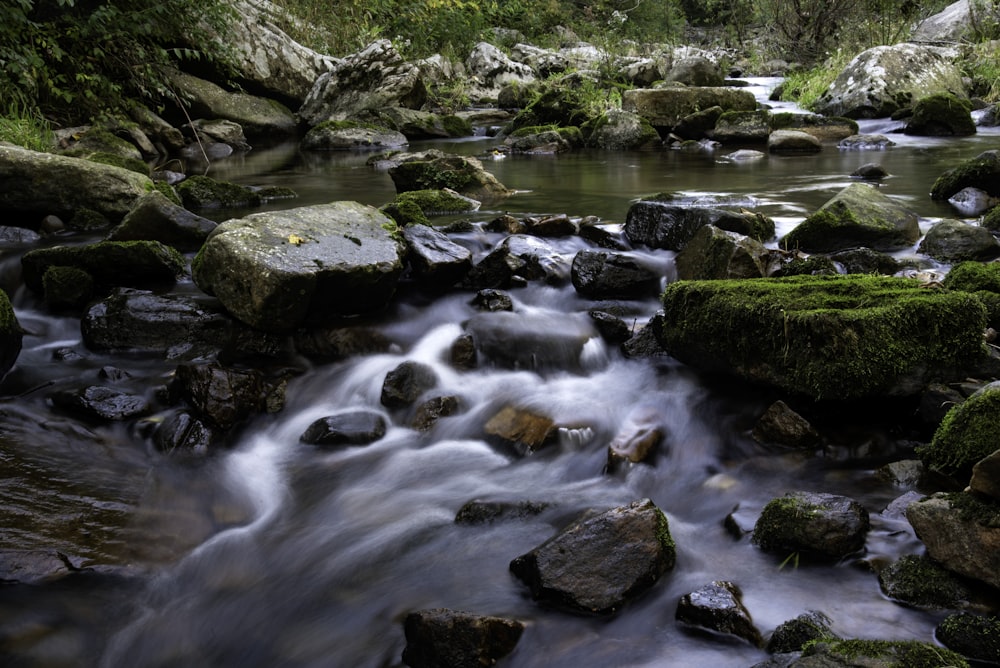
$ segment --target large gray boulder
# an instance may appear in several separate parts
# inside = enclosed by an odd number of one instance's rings
[[[773,220],[761,214],[745,210],[737,211],[712,207],[688,206],[665,199],[645,199],[632,204],[627,211],[624,232],[630,242],[654,248],[681,251],[702,227],[712,225],[720,229],[752,237],[762,242],[770,240],[775,235],[775,225]]]
[[[762,243],[751,237],[720,229],[711,224],[700,228],[676,258],[677,277],[681,280],[748,279],[761,277],[766,274],[769,252]]]
[[[348,56],[336,70],[322,74],[316,81],[298,112],[301,122],[310,128],[328,120],[346,120],[369,110],[377,111],[389,107],[420,108],[427,99],[427,91],[420,69],[416,64],[405,61],[389,40],[378,40],[359,52]]]
[[[480,42],[473,48],[465,62],[466,71],[473,78],[471,89],[474,98],[490,98],[495,99],[503,86],[510,84],[526,85],[534,82],[536,78],[535,73],[529,65],[512,60],[496,47],[485,42]]]
[[[1000,507],[994,502],[984,502],[965,492],[952,494],[939,493],[907,507],[906,516],[920,539],[924,542],[929,556],[952,572],[984,582],[995,588],[1000,587]]]
[[[823,115],[853,118],[879,118],[889,116],[901,108],[909,106],[919,99],[940,93],[950,93],[962,98],[967,97],[961,69],[957,62],[957,50],[907,43],[890,46],[879,46],[864,51],[851,61],[817,101],[815,111]]]
[[[495,201],[511,195],[513,191],[504,186],[496,177],[485,169],[481,161],[474,157],[443,153],[435,148],[427,151],[417,153],[399,154],[391,157],[397,164],[388,170],[398,193],[417,190],[438,189],[450,189],[463,195],[482,201]]]
[[[4,290],[0,290],[0,380],[12,368],[20,352],[22,343],[23,333],[7,294]]]
[[[189,114],[194,118],[223,119],[235,122],[242,128],[246,136],[252,139],[260,137],[289,136],[295,133],[297,128],[295,118],[291,111],[279,102],[241,92],[228,91],[209,81],[181,72],[176,72],[171,77],[171,81],[177,88],[182,98],[188,100],[190,104]]]
[[[320,322],[338,316],[377,310],[385,305],[393,295],[403,267],[403,247],[395,223],[376,209],[354,202],[337,202],[329,204],[254,214],[222,223],[212,233],[192,263],[193,275],[198,286],[216,297],[239,320],[264,331],[289,331],[305,323]]]
[[[116,222],[121,220],[142,196],[155,188],[148,177],[126,169],[81,159],[38,152],[11,145],[0,145],[0,208],[6,215],[34,217],[38,219],[50,214],[68,218],[80,208],[93,210]]]
[[[536,599],[580,612],[607,614],[614,613],[630,600],[652,587],[662,575],[674,567],[677,552],[670,534],[667,518],[648,498],[577,521],[552,538],[529,552],[514,559],[510,564],[511,571],[528,586]]]
[[[721,87],[687,87],[677,86],[651,89],[632,89],[624,92],[622,98],[622,109],[639,115],[647,120],[654,128],[671,128],[693,113],[715,106],[721,107],[723,111],[753,111],[758,107],[753,94],[748,91]]]
[[[950,263],[968,260],[989,260],[1000,256],[1000,245],[990,231],[983,227],[968,224],[958,220],[945,219],[935,224],[928,232],[920,244],[918,250],[937,260]]]
[[[593,124],[593,129],[587,139],[589,145],[599,148],[611,150],[626,150],[637,149],[660,141],[659,135],[646,119],[634,113],[613,109],[608,111]]]
[[[914,42],[958,42],[972,33],[976,25],[990,25],[991,17],[989,12],[993,11],[992,22],[997,21],[996,9],[990,10],[988,3],[976,2],[974,8],[970,4],[970,0],[960,0],[945,8],[940,12],[925,19],[915,28],[911,36],[910,40]]]
[[[839,193],[808,217],[781,240],[781,247],[800,250],[810,253],[833,252],[861,246],[883,251],[899,250],[909,248],[920,238],[918,216],[900,203],[881,193],[878,189],[862,183],[853,183]]]

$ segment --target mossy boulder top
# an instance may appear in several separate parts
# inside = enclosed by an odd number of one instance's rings
[[[11,145],[0,145],[0,210],[17,215],[43,216],[50,214],[68,217],[81,208],[93,210],[116,222],[122,219],[142,196],[154,188],[152,181],[146,176],[123,168],[94,162],[87,160],[33,151]]]
[[[195,117],[230,120],[240,125],[247,137],[287,136],[295,133],[297,126],[296,120],[291,111],[279,102],[241,92],[228,91],[211,82],[184,73],[177,72],[172,77],[172,83],[190,99],[191,109],[189,113]]]
[[[898,202],[888,197],[872,186],[856,182],[843,190],[814,213],[809,216],[782,239],[781,244],[784,248],[801,250],[809,253],[832,252],[858,247],[866,247],[882,251],[902,250],[911,247],[921,237],[917,215]]]
[[[965,188],[972,187],[982,190],[994,197],[1000,197],[1000,151],[990,150],[982,153],[975,157],[965,161],[943,173],[934,183],[931,190],[932,199],[947,200]]]
[[[480,161],[476,158],[452,154],[447,154],[435,149],[422,152],[397,155],[391,159],[398,164],[388,170],[398,193],[416,190],[439,189],[449,189],[481,201],[494,201],[505,198],[513,193],[492,174],[485,169]]]
[[[654,127],[673,127],[686,117],[696,112],[716,106],[725,111],[753,111],[758,107],[753,94],[747,91],[720,87],[687,87],[678,86],[652,89],[634,89],[623,92],[622,109],[636,114],[644,118]]]
[[[843,275],[839,276],[802,276],[748,280],[682,281],[669,285],[662,296],[665,312],[660,338],[666,351],[680,361],[708,372],[727,374],[817,399],[838,400],[919,393],[929,380],[964,377],[967,368],[982,359],[986,309],[972,294],[922,288],[917,280],[886,277]]]
[[[5,291],[0,290],[0,380],[12,368],[21,350],[23,334],[9,299]]]
[[[263,212],[224,222],[213,231],[193,262],[193,278],[200,288],[216,297],[239,320],[264,331],[288,331],[306,323],[327,321],[337,317],[376,310],[386,305],[394,293],[403,265],[404,248],[394,222],[376,209],[354,202],[336,202],[275,212]]]

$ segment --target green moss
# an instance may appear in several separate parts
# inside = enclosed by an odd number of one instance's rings
[[[772,500],[765,506],[754,528],[751,542],[767,552],[795,551],[799,549],[798,543],[803,542],[793,529],[803,524],[800,520],[818,515],[824,509],[817,505],[807,503],[796,497],[787,495]],[[797,545],[788,545],[789,539]]]
[[[951,507],[959,511],[959,517],[964,521],[974,522],[986,528],[1000,528],[1000,506],[997,502],[984,500],[979,496],[963,492],[945,493],[944,498],[948,501]]]
[[[948,412],[937,429],[930,444],[917,449],[917,454],[928,468],[949,475],[965,476],[971,473],[971,468],[980,460],[998,450],[997,435],[1000,431],[1000,389],[987,389],[974,395]]]
[[[879,582],[884,593],[891,598],[913,605],[941,608],[959,608],[962,602],[970,600],[971,592],[955,575],[925,556],[908,555],[879,572]]]
[[[20,331],[20,327],[9,299],[9,297],[5,290],[0,289],[0,334],[5,335]]]
[[[931,198],[941,200],[947,200],[961,190],[967,187],[974,187],[985,191],[994,196],[1000,196],[1000,151],[990,150],[972,158],[945,172],[936,180],[931,189]]]
[[[907,124],[907,131],[915,130],[919,133],[926,132],[937,135],[962,136],[976,134],[976,127],[971,115],[972,106],[969,100],[959,98],[951,93],[938,93],[918,100],[914,105],[912,115]]]
[[[92,162],[114,166],[129,170],[147,176],[150,174],[150,166],[141,160],[112,153],[104,152],[97,152],[86,155],[85,157]]]
[[[897,641],[850,639],[846,640],[821,639],[807,644],[804,650],[804,656],[829,655],[850,661],[858,661],[866,658],[884,660],[889,668],[941,668],[946,665],[955,668],[968,668],[968,664],[964,657],[954,652],[929,643],[914,641]]]
[[[49,305],[55,307],[81,307],[94,295],[94,281],[92,276],[87,272],[76,267],[56,266],[50,266],[45,272],[42,278],[44,299]]]
[[[676,545],[670,531],[668,519],[660,509],[656,508],[657,519],[656,536],[657,540],[663,548],[667,556],[668,562],[667,569],[673,568],[676,557]]]
[[[468,120],[455,115],[446,115],[441,117],[441,124],[446,133],[451,137],[465,137],[472,136],[474,132],[472,125]]]
[[[468,198],[458,196],[445,190],[437,190],[429,189],[427,190],[408,191],[397,195],[395,202],[398,206],[408,202],[416,204],[425,215],[438,215],[450,213],[460,213],[475,210],[476,203]]]
[[[396,224],[400,226],[415,225],[417,224],[430,225],[430,221],[424,213],[419,204],[411,200],[395,201],[385,206],[380,209],[383,213],[393,219]]]
[[[260,195],[252,190],[243,186],[223,181],[218,181],[206,176],[196,175],[187,178],[177,186],[177,190],[186,208],[231,208],[253,206],[259,206],[261,202]]]
[[[186,264],[183,256],[176,250],[157,241],[105,241],[81,246],[59,246],[28,251],[22,258],[23,279],[26,285],[35,292],[44,292],[44,276],[50,267],[74,267],[91,275],[99,285],[139,285],[171,282],[184,272]]]
[[[111,224],[107,217],[98,212],[88,208],[81,207],[75,211],[67,224],[71,229],[82,231],[96,230],[106,228]]]
[[[936,629],[936,636],[944,645],[974,659],[995,664],[1000,661],[1000,620],[995,616],[987,616],[968,613],[960,613],[951,615],[942,621]]]
[[[401,164],[394,169],[405,174],[406,182],[415,184],[419,190],[438,190],[447,188],[460,192],[475,183],[475,178],[469,169],[448,169],[425,161],[415,161]]]
[[[153,181],[153,188],[161,193],[171,202],[179,206],[183,206],[181,199],[174,187],[165,181],[156,180],[158,181]]]
[[[553,124],[551,125],[529,126],[521,127],[513,131],[510,135],[512,137],[523,137],[540,134],[547,132],[558,132],[561,128],[558,126]]]
[[[994,232],[1000,232],[1000,206],[995,206],[986,213],[981,222],[981,226]]]
[[[1000,263],[985,263],[973,261],[966,261],[953,266],[942,282],[944,286],[949,289],[969,292],[988,291],[1000,294]]]
[[[884,394],[903,378],[932,366],[961,368],[982,355],[986,313],[981,301],[965,293],[924,289],[914,280],[877,276],[849,275],[845,276],[799,276],[769,279],[676,282],[668,286],[662,298],[665,310],[662,344],[681,361],[711,371],[734,373],[749,380],[773,384],[818,399],[842,399]]]

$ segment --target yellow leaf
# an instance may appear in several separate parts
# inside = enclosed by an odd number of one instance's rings
[[[298,246],[302,245],[307,240],[303,238],[293,234],[288,236],[288,243]]]

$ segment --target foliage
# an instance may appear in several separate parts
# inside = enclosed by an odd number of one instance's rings
[[[164,69],[176,60],[209,59],[221,62],[225,60],[223,48],[213,34],[224,26],[232,11],[223,0],[176,0],[167,4],[140,0],[15,0],[0,6],[0,97],[22,110],[40,110],[58,119],[76,121],[120,111],[136,99],[156,99],[165,89]]]
[[[782,86],[781,97],[785,100],[796,101],[801,108],[812,109],[817,101],[835,80],[839,74],[850,61],[851,57],[845,50],[837,49],[830,57],[823,62],[807,69],[797,69],[788,73]]]
[[[54,143],[53,135],[48,122],[37,113],[20,107],[15,103],[11,103],[6,113],[0,116],[0,142],[9,142],[36,151],[47,151],[51,149]]]
[[[963,62],[965,73],[972,81],[971,92],[990,103],[1000,102],[1000,45],[994,40],[977,43],[972,46]]]

